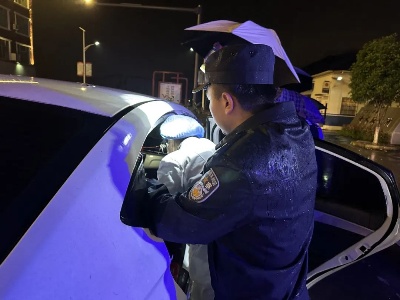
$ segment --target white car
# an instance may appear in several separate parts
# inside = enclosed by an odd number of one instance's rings
[[[120,210],[132,178],[136,175],[139,153],[146,155],[144,166],[149,177],[154,177],[159,161],[164,154],[160,146],[162,139],[158,132],[159,126],[170,114],[194,115],[190,110],[178,104],[153,97],[115,89],[37,78],[0,75],[0,118],[1,122],[0,169],[1,188],[0,193],[0,299],[157,299],[187,299],[185,284],[174,279],[170,271],[171,258],[163,241],[150,235],[146,229],[128,227],[120,221]],[[310,250],[310,262],[308,286],[311,290],[322,279],[360,260],[395,244],[399,239],[399,191],[390,171],[349,151],[323,141],[316,140],[316,149],[319,167],[319,182],[315,216],[315,233]],[[325,244],[327,235],[338,235],[340,243]],[[214,139],[212,119],[207,124],[208,138]]]

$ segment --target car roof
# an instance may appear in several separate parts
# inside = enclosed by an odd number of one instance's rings
[[[158,98],[142,94],[100,86],[90,85],[84,85],[78,82],[69,82],[43,78],[0,74],[0,96],[14,98],[28,101],[37,102],[65,107],[111,117],[128,106],[134,105],[148,101],[157,100]]]

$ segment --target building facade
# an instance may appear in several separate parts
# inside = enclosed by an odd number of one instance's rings
[[[347,70],[330,70],[313,75],[312,74],[313,82],[313,86],[311,91],[305,92],[308,96],[317,100],[327,107],[324,128],[339,129],[344,125],[350,123],[363,105],[357,103],[352,100],[350,94],[350,89],[349,84],[351,80],[351,72]]]
[[[33,76],[35,75],[33,47],[32,5],[32,0],[0,0],[0,73],[7,74]]]

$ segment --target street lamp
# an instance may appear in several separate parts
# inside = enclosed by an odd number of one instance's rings
[[[86,46],[85,47],[85,51],[90,47],[94,45],[97,46],[100,44],[97,40],[95,43],[90,44]]]
[[[87,45],[86,46],[85,37],[85,29],[84,29],[81,27],[78,28],[82,31],[82,48],[83,66],[83,83],[85,86],[86,82],[86,57],[85,53],[87,49],[94,45],[97,46],[100,44],[97,40],[95,43],[94,43]]]
[[[146,9],[165,10],[174,11],[189,12],[197,14],[197,25],[201,24],[201,19],[202,9],[201,4],[194,8],[171,7],[160,6],[146,5],[130,3],[100,3],[95,0],[83,0],[82,3],[88,5],[106,6],[113,7],[137,8]],[[196,52],[195,56],[194,75],[194,81],[193,88],[197,87],[198,73],[198,64],[199,56]],[[193,96],[194,103],[196,98],[196,92]]]

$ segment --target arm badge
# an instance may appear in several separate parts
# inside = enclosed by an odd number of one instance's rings
[[[217,190],[219,186],[219,182],[217,177],[213,170],[211,169],[207,171],[199,181],[197,181],[191,189],[188,196],[189,200],[192,200],[198,203],[204,202],[212,194]]]

